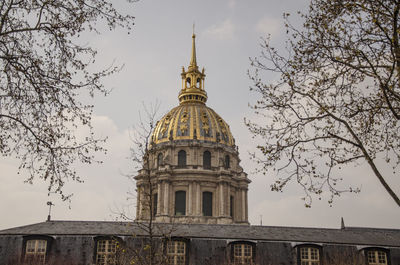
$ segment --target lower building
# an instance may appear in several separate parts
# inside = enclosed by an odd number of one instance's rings
[[[400,229],[388,229],[345,227],[338,229],[236,225],[164,223],[156,223],[151,226],[153,230],[151,237],[158,247],[154,247],[156,258],[166,257],[162,264],[184,265],[219,264],[312,265],[400,265]],[[75,221],[49,221],[0,231],[0,265],[29,264],[74,264],[78,265],[145,264],[150,243],[147,223],[129,222]]]

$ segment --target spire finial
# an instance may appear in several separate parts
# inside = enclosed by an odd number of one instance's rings
[[[204,80],[205,78],[204,69],[200,72],[198,68],[196,56],[195,39],[196,36],[194,30],[194,24],[193,24],[192,47],[191,58],[189,66],[186,72],[183,66],[181,75],[182,79],[182,89],[179,94],[178,99],[179,97],[180,104],[185,103],[198,103],[205,104],[207,100],[207,94],[204,88]]]
[[[193,27],[192,42],[192,46],[191,59],[189,68],[196,68],[197,70],[197,64],[196,53],[195,42],[195,38],[196,36],[194,32],[195,25],[193,22]]]
[[[49,207],[49,211],[47,219],[47,221],[51,221],[51,207],[54,206],[56,206],[50,201],[48,201],[47,204]]]

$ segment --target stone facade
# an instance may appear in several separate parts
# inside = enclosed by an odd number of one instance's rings
[[[157,145],[150,151],[151,171],[151,181],[153,185],[153,193],[157,199],[157,207],[154,220],[158,222],[208,223],[219,224],[226,224],[235,223],[248,224],[247,194],[248,180],[239,163],[238,153],[236,149],[220,144],[195,141],[188,142],[181,140]],[[144,203],[149,193],[146,171],[142,170],[136,178],[137,182],[138,197],[137,220],[144,221],[149,219],[149,207],[145,207]],[[175,215],[175,195],[176,191],[186,191],[186,214],[181,216]],[[212,216],[203,216],[202,196],[204,192],[212,192]],[[178,166],[178,152],[184,150],[187,156],[187,166]],[[211,166],[205,169],[203,165],[203,155],[207,150],[211,155]],[[224,164],[225,156],[230,156],[229,168]],[[164,160],[159,163],[160,153]]]

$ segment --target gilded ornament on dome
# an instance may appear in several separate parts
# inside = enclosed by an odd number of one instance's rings
[[[218,120],[221,130],[223,139],[226,141],[228,140],[226,125],[225,124],[221,117],[218,116]]]
[[[171,116],[169,113],[165,118],[163,126],[161,129],[161,134],[163,137],[168,128],[171,120]]]
[[[201,117],[202,127],[206,135],[209,135],[209,128],[210,130],[209,120],[207,115],[205,111],[204,110],[201,114]]]
[[[188,119],[189,118],[188,111],[186,110],[184,110],[181,116],[180,123],[180,132],[181,130],[182,134],[186,134],[185,133],[188,129],[188,123],[187,125]]]

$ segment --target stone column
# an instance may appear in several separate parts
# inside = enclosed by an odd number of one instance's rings
[[[141,210],[142,206],[141,197],[141,188],[142,187],[138,186],[137,191],[137,198],[136,215],[136,219],[141,219]]]
[[[220,195],[219,193],[220,200],[219,205],[220,205],[219,209],[220,207],[220,212],[219,216],[223,216],[225,215],[224,206],[224,185],[222,181],[220,184],[219,182],[219,191]]]
[[[166,181],[164,183],[164,210],[163,215],[169,215],[169,183],[170,182]]]
[[[188,200],[187,215],[190,216],[193,214],[193,204],[192,206],[193,202],[193,183],[189,183],[188,190]]]
[[[245,193],[245,221],[248,222],[248,191],[246,188]]]
[[[159,182],[158,184],[157,182],[157,210],[156,215],[160,215],[163,211],[162,210],[163,207],[162,202],[163,201],[162,198],[162,192],[161,185],[163,185]]]
[[[200,216],[202,215],[201,212],[201,188],[200,183],[196,182],[198,183],[195,183],[196,187],[196,200],[195,204],[196,204],[195,210],[195,214],[196,216]]]
[[[242,201],[242,221],[246,221],[246,192],[243,188],[241,191]]]
[[[226,201],[226,205],[225,209],[227,217],[228,216],[230,216],[230,206],[231,208],[230,204],[231,200],[230,199],[231,194],[230,189],[230,185],[231,184],[227,183]]]

